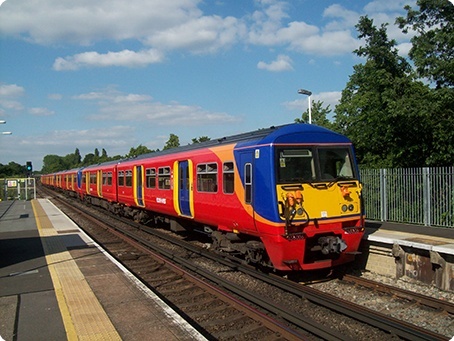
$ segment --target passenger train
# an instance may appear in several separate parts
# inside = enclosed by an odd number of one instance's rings
[[[141,222],[160,220],[168,222],[172,231],[198,231],[211,236],[213,249],[234,254],[252,264],[288,271],[325,269],[353,261],[364,232],[364,221],[359,174],[351,141],[344,136],[319,126],[300,123],[295,123],[217,139],[140,156],[135,158],[98,164],[82,168],[42,175],[41,180],[44,185],[59,188],[89,203]]]

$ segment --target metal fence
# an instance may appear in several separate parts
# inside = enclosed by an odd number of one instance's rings
[[[3,179],[0,179],[0,201],[13,200],[30,200],[36,198],[36,182],[34,178],[7,178]]]
[[[363,193],[366,215],[368,219],[375,220],[419,224],[429,226],[454,227],[454,167],[440,167],[434,168],[378,169],[361,169],[361,180],[364,188]]]

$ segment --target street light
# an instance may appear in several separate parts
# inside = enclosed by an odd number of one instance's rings
[[[12,132],[1,132],[2,135],[12,135]]]
[[[309,122],[307,123],[311,124],[312,120],[311,109],[311,98],[312,92],[308,90],[303,89],[299,89],[298,92],[300,94],[309,96],[308,97],[308,104]]]
[[[7,122],[4,120],[0,120],[0,124],[4,124]]]

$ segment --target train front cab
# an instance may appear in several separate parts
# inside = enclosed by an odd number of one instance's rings
[[[272,147],[263,148],[255,153],[254,182],[254,204],[256,225],[271,261],[277,270],[311,270],[327,268],[353,261],[364,231],[364,222],[361,203],[361,186],[358,176],[358,170],[355,163],[353,149],[350,143],[325,143],[327,144],[276,145]],[[270,192],[275,194],[274,200],[263,200]],[[265,167],[265,163],[269,163],[271,157],[274,167]],[[266,169],[273,169],[275,174],[268,174]],[[272,179],[267,184],[267,179]]]

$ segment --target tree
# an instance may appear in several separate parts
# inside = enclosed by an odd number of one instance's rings
[[[47,155],[43,158],[43,162],[42,173],[44,174],[56,172],[66,169],[68,168],[65,166],[63,158],[57,155]]]
[[[179,141],[179,137],[178,136],[174,134],[170,134],[169,140],[167,141],[165,147],[164,145],[163,150],[171,149],[172,148],[179,147],[180,145]]]
[[[18,163],[11,161],[8,165],[4,165],[0,164],[0,178],[9,177],[13,177],[11,176],[18,177],[23,177],[26,172],[26,166],[18,164]]]
[[[452,87],[454,84],[454,5],[447,0],[418,0],[417,3],[419,10],[412,9],[409,5],[405,6],[407,13],[406,18],[402,17],[397,18],[396,22],[405,34],[410,30],[415,31],[417,34],[411,39],[412,45],[409,55],[416,65],[416,69],[420,77],[426,77],[435,83],[437,88],[447,86]]]
[[[424,165],[430,138],[427,133],[428,118],[427,109],[427,102],[429,95],[429,88],[420,82],[416,82],[410,64],[403,58],[399,56],[396,47],[396,41],[387,39],[386,24],[382,24],[380,28],[375,27],[372,20],[367,17],[361,17],[356,27],[359,33],[359,38],[364,38],[366,44],[354,51],[358,56],[366,58],[365,64],[354,65],[354,72],[350,77],[346,87],[342,92],[340,103],[335,107],[337,130],[350,137],[355,145],[359,162],[372,167],[408,167]]]
[[[312,101],[311,106],[311,112],[312,124],[324,127],[329,129],[333,129],[334,125],[327,117],[331,112],[330,105],[324,108],[323,107],[323,101]],[[296,118],[295,121],[297,123],[309,123],[309,109],[302,113],[302,118]]]
[[[192,144],[200,143],[212,140],[208,137],[206,136],[202,136],[198,138],[192,138]]]
[[[431,166],[451,166],[454,162],[454,41],[454,6],[446,0],[417,0],[418,10],[406,5],[407,16],[397,18],[396,22],[405,34],[413,30],[417,34],[411,39],[412,45],[409,55],[415,65],[418,76],[429,79],[435,87],[427,98],[426,103],[428,114],[431,118],[426,128],[426,135],[430,135],[430,143],[426,165]]]
[[[126,156],[127,158],[131,158],[136,157],[140,155],[149,153],[154,152],[148,148],[147,147],[140,144],[139,146],[135,148],[131,148],[129,152]]]
[[[97,158],[95,154],[93,153],[88,153],[90,154],[86,154],[82,162],[82,165],[85,166],[93,165],[93,164],[97,163]]]

